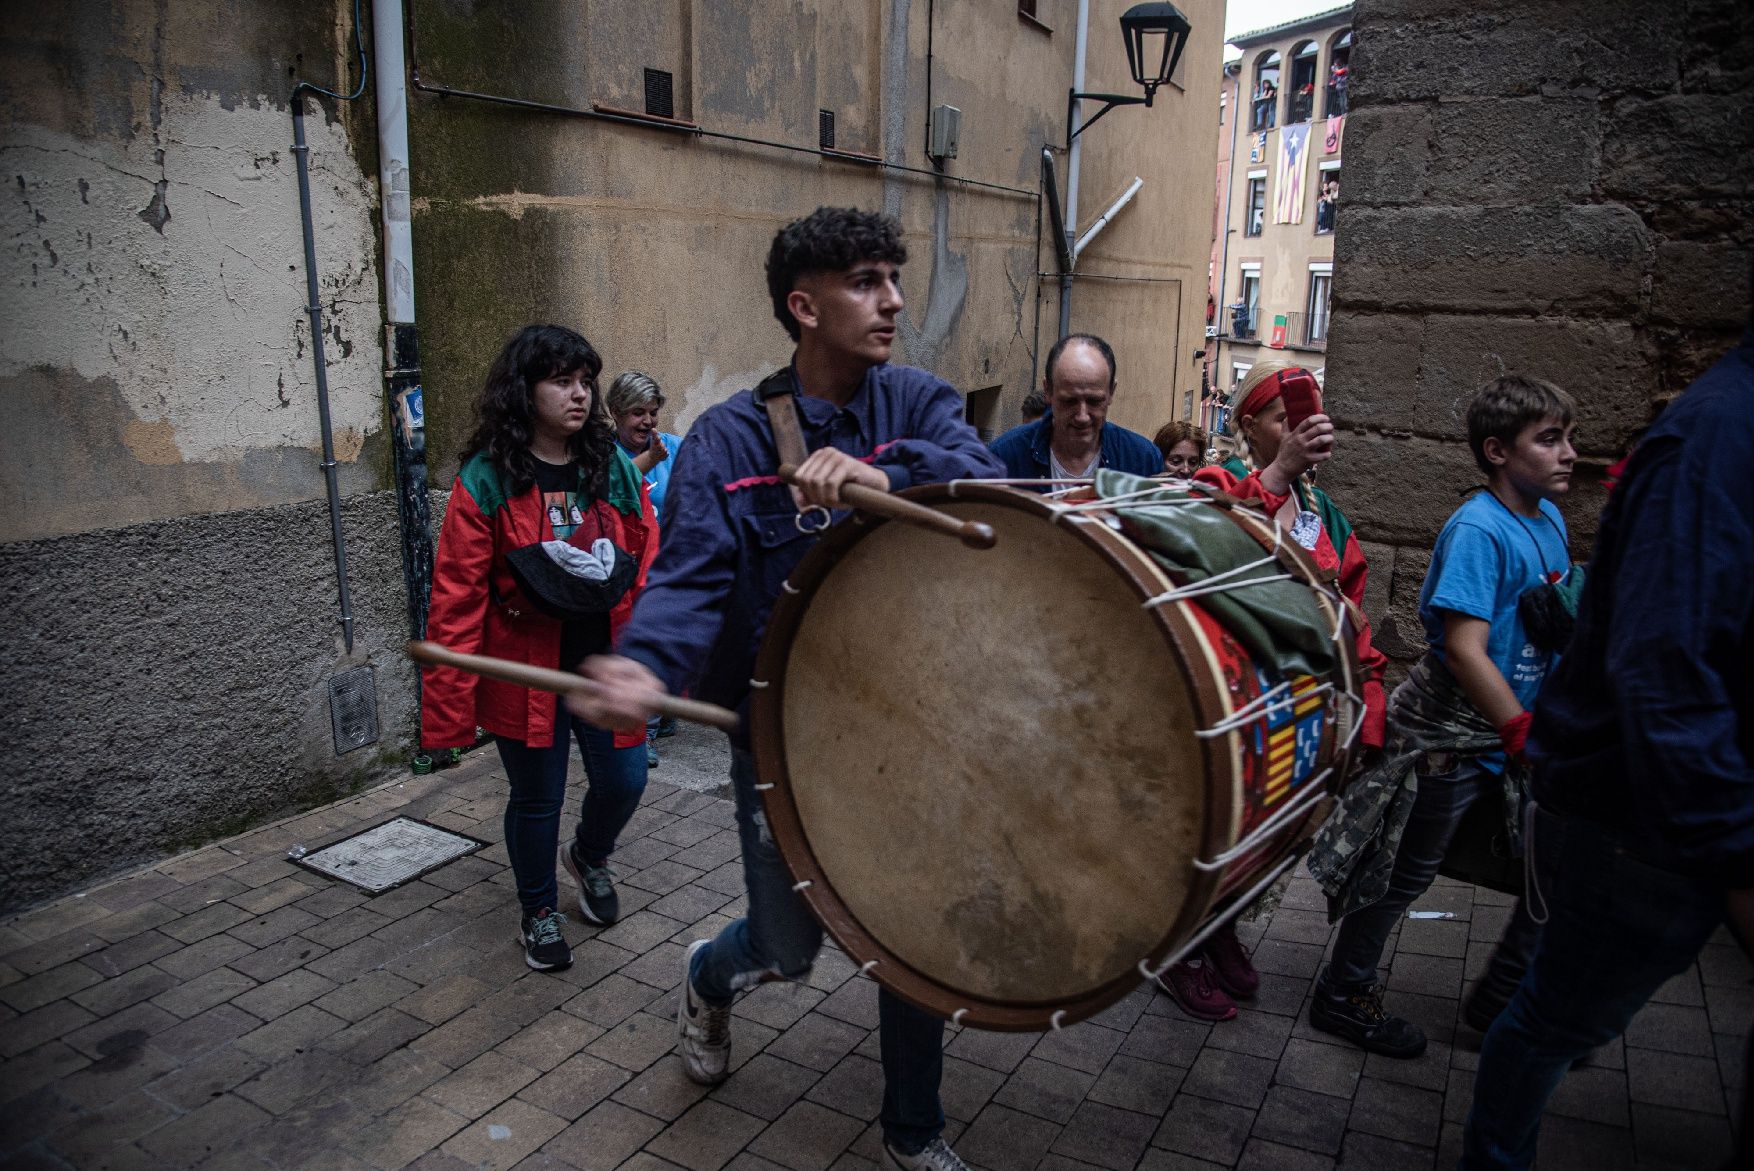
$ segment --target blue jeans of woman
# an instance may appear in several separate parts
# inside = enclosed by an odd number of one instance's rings
[[[1529,899],[1549,912],[1527,975],[1484,1039],[1464,1139],[1462,1171],[1529,1168],[1535,1156],[1539,1123],[1550,1096],[1575,1060],[1616,1038],[1662,983],[1689,967],[1724,916],[1723,892],[1699,880],[1652,866],[1631,855],[1603,826],[1578,818],[1556,816],[1538,808],[1528,848],[1534,853],[1539,889]]]
[[[578,857],[588,865],[602,866],[613,852],[617,838],[635,812],[648,780],[644,745],[616,750],[612,732],[587,723],[565,712],[556,699],[556,730],[550,746],[533,748],[523,741],[497,735],[495,740],[510,786],[504,818],[505,842],[524,914],[558,906],[556,863],[570,752],[575,739],[585,768],[587,787],[573,841]]]
[[[1347,915],[1341,923],[1323,982],[1331,991],[1358,989],[1377,983],[1379,962],[1388,937],[1412,903],[1425,893],[1435,878],[1457,828],[1469,807],[1477,800],[1502,801],[1502,776],[1483,767],[1477,759],[1434,753],[1420,763],[1414,807],[1400,843],[1387,892],[1376,903]],[[1508,995],[1522,977],[1539,931],[1520,898],[1492,960],[1486,978]]]
[[[748,901],[748,914],[727,927],[694,957],[689,976],[697,995],[711,1005],[728,1005],[738,992],[770,977],[800,978],[809,972],[822,941],[822,929],[793,887],[762,812],[753,760],[745,750],[734,748],[731,768]],[[885,1091],[879,1118],[887,1141],[900,1152],[914,1154],[940,1135],[945,1124],[940,1099],[944,1022],[879,990],[879,1032]]]

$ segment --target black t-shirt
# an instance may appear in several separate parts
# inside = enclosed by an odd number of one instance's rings
[[[553,464],[534,458],[535,479],[555,538],[566,542],[583,521],[591,500],[578,492],[580,472],[579,463]],[[606,613],[563,623],[559,663],[560,669],[572,671],[585,656],[606,651],[609,646],[609,619]]]

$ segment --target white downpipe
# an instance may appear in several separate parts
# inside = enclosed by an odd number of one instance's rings
[[[372,0],[374,57],[376,69],[376,97],[380,163],[384,262],[383,277],[386,318],[391,325],[415,323],[411,211],[411,195],[404,40],[403,0]]]
[[[1081,139],[1074,137],[1071,141],[1069,153],[1065,223],[1070,247],[1076,234],[1080,180]],[[1073,86],[1074,92],[1084,92],[1086,81],[1086,64],[1089,12],[1089,0],[1079,0],[1075,42],[1075,56]],[[1068,133],[1075,135],[1082,123],[1080,101],[1074,103]]]
[[[1081,101],[1073,101],[1068,128],[1070,139],[1067,174],[1067,202],[1064,222],[1066,234],[1065,248],[1068,255],[1075,255],[1076,232],[1080,175],[1081,139],[1075,136],[1081,124]],[[1079,0],[1075,40],[1073,92],[1084,92],[1086,81],[1086,57],[1089,17],[1089,0]],[[1073,276],[1069,269],[1061,275],[1058,336],[1063,338],[1069,333]]]
[[[1078,240],[1073,250],[1074,260],[1086,247],[1133,198],[1143,185],[1142,177],[1136,177],[1127,189]]]

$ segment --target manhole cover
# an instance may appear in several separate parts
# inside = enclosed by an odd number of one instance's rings
[[[485,846],[484,842],[403,816],[299,858],[298,865],[351,884],[370,894],[378,894],[405,883]]]

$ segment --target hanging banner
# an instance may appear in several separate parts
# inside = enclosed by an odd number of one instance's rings
[[[1304,194],[1304,173],[1306,169],[1306,149],[1310,127],[1308,123],[1280,128],[1280,147],[1275,185],[1274,222],[1281,224],[1298,224],[1302,222]]]
[[[1264,161],[1266,157],[1266,142],[1267,136],[1265,132],[1250,136],[1250,163],[1258,163]]]
[[[1337,115],[1327,119],[1323,148],[1325,154],[1333,155],[1341,153],[1341,147],[1344,124],[1344,115]]]
[[[1269,345],[1272,348],[1284,348],[1286,343],[1288,322],[1286,314],[1275,314],[1270,336]]]

